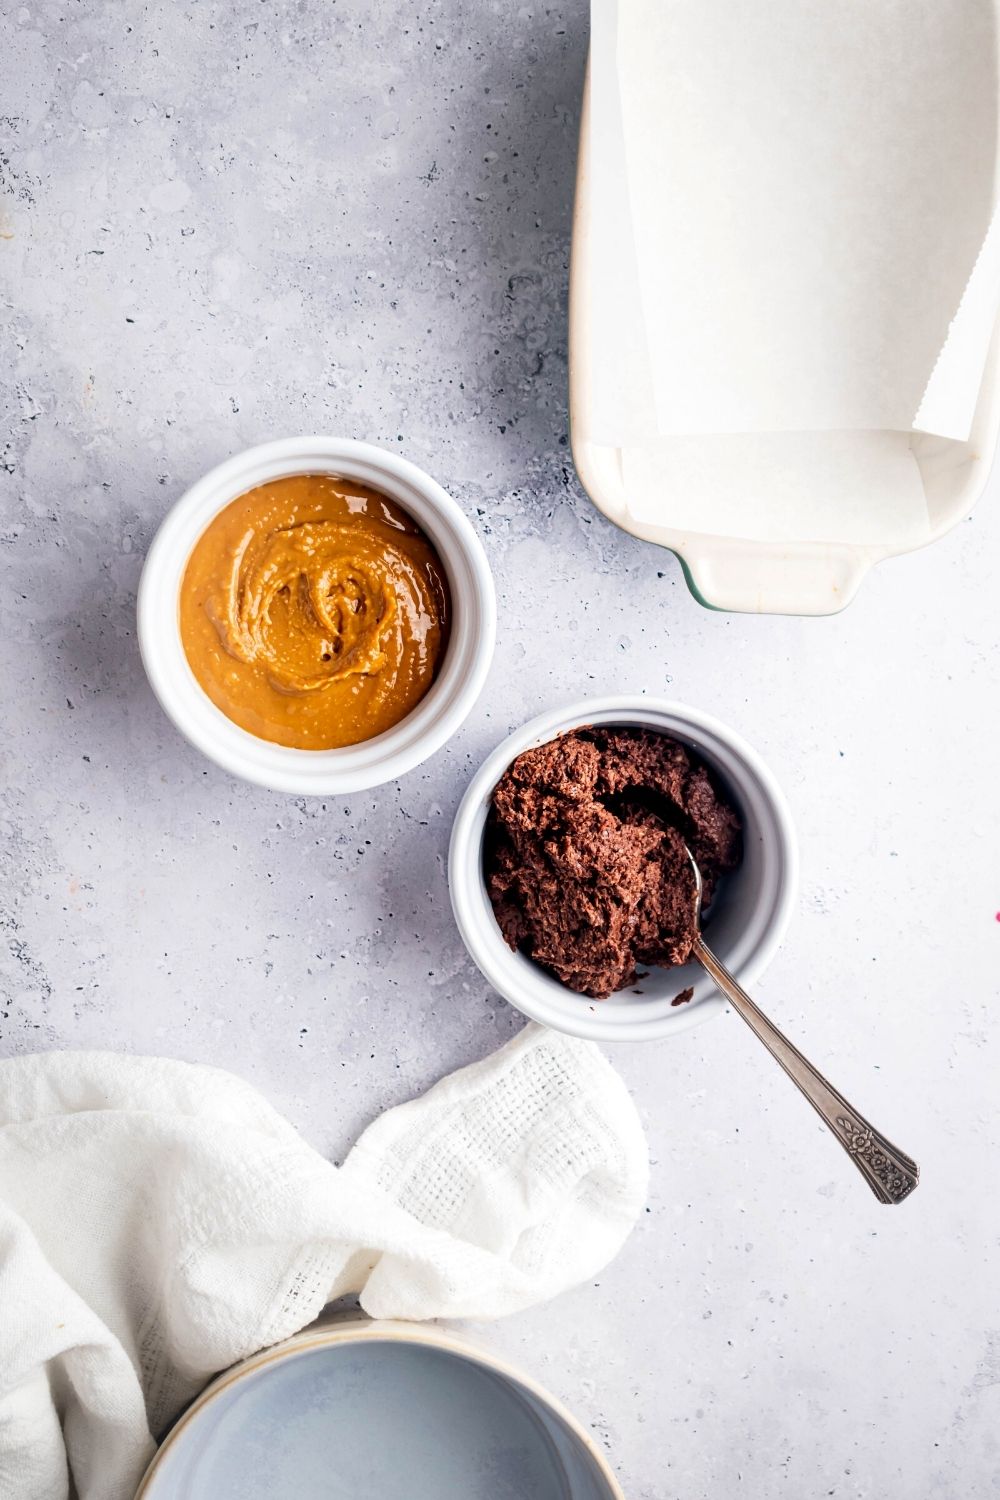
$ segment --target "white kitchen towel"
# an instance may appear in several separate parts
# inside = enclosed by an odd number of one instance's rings
[[[591,1276],[617,1252],[641,1211],[647,1187],[647,1152],[639,1119],[620,1078],[594,1046],[532,1026],[494,1055],[443,1080],[422,1097],[389,1111],[367,1129],[339,1170],[322,1158],[252,1088],[224,1071],[173,1061],[94,1053],[43,1053],[0,1062],[0,1500],[129,1500],[164,1428],[215,1372],[307,1325],[328,1301],[354,1291],[372,1316],[417,1319],[449,1317],[493,1318],[537,1303]]]

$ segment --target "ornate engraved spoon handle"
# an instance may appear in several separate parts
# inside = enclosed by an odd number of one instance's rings
[[[870,1125],[816,1069],[760,1010],[699,937],[692,952],[734,1007],[798,1087],[846,1150],[880,1201],[886,1204],[898,1204],[915,1189],[919,1180],[918,1165]]]

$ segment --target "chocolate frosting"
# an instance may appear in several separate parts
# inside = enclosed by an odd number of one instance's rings
[[[695,881],[684,843],[693,851],[704,881],[703,904],[709,903],[719,878],[740,863],[741,826],[735,808],[704,765],[678,742],[652,730],[596,727],[573,731],[516,758],[494,791],[484,857],[488,892],[505,941],[544,966],[572,990],[600,999],[636,981],[638,965],[672,966],[687,962],[695,936]]]

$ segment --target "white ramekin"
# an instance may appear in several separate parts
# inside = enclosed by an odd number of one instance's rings
[[[471,781],[456,815],[449,852],[449,882],[455,918],[472,958],[493,987],[521,1013],[556,1030],[600,1041],[645,1041],[677,1033],[724,1009],[725,1002],[705,972],[695,964],[669,969],[653,968],[638,984],[601,1002],[576,994],[504,942],[488,897],[482,867],[483,837],[493,790],[508,765],[521,752],[572,729],[597,723],[655,728],[690,747],[725,783],[737,805],[743,821],[744,852],[741,867],[725,880],[706,925],[706,938],[721,960],[745,986],[754,983],[771,959],[789,922],[798,882],[797,844],[789,810],[776,781],[754,750],[735,732],[717,720],[683,704],[639,696],[592,698],[543,714],[513,733],[491,754]],[[672,1004],[688,986],[694,989],[692,1000]]]
[[[433,479],[407,460],[365,442],[329,437],[306,437],[276,441],[245,451],[214,469],[184,493],[162,523],[145,561],[138,596],[138,638],[145,671],[162,708],[191,743],[230,773],[278,791],[308,795],[337,795],[369,788],[400,777],[435,753],[463,722],[483,687],[494,649],[496,605],[492,577],[481,542],[459,506]],[[431,690],[405,719],[384,734],[344,749],[313,751],[280,746],[254,736],[228,719],[201,689],[187,661],[180,634],[178,593],[192,548],[214,516],[239,495],[265,482],[303,473],[322,473],[357,480],[384,492],[408,512],[434,544],[448,577],[452,608],[451,633],[443,667]]]

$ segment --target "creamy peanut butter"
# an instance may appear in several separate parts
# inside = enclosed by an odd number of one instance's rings
[[[442,661],[448,640],[449,600],[445,572],[430,542],[405,512],[379,492],[349,480],[320,475],[287,477],[256,488],[231,503],[209,525],[191,553],[180,591],[180,624],[185,653],[200,686],[229,718],[260,738],[301,749],[329,749],[362,742],[390,728],[410,712],[430,688]]]

